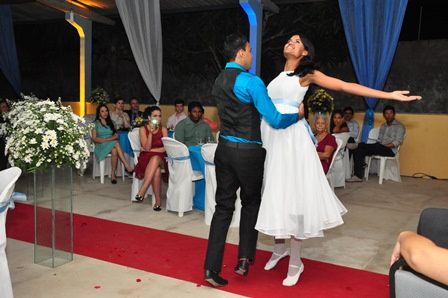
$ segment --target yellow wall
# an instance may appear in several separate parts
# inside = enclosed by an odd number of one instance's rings
[[[410,176],[416,173],[423,173],[434,176],[438,178],[448,178],[448,158],[445,156],[448,152],[448,115],[444,114],[397,114],[396,119],[404,124],[406,128],[406,137],[400,151],[400,159],[401,175]],[[385,121],[381,113],[375,113],[375,127],[378,127]],[[356,113],[355,118],[361,125],[364,118],[364,113]]]
[[[403,123],[406,128],[406,138],[403,145],[400,150],[400,157],[401,175],[410,176],[416,173],[423,173],[437,177],[447,179],[448,177],[448,158],[444,155],[448,153],[448,115],[422,114],[397,114],[396,119]],[[216,107],[205,107],[205,116],[214,121],[219,121]],[[161,105],[164,126],[167,119],[174,111],[174,106]],[[384,121],[382,113],[375,113],[375,127],[380,126]],[[88,103],[86,105],[86,114],[95,114],[95,106]],[[355,118],[361,125],[363,121],[364,113],[356,113]],[[71,105],[76,114],[79,110],[79,103],[74,102],[72,103],[65,103]],[[141,111],[146,107],[142,104]]]

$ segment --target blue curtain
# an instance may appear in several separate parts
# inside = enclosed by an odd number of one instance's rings
[[[0,5],[0,72],[1,70],[8,81],[9,81],[15,91],[19,94],[21,88],[21,84],[19,67],[16,49],[15,42],[12,18],[10,7],[7,5]]]
[[[353,66],[359,83],[366,86],[377,89],[383,89],[396,49],[403,19],[407,4],[407,0],[339,0],[339,4],[346,37],[350,53]],[[368,107],[365,115],[362,133],[362,142],[366,141],[370,130],[374,124],[374,111],[378,100],[373,98],[365,98]]]

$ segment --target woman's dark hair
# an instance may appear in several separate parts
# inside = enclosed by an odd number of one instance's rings
[[[117,97],[116,99],[115,97],[114,103],[116,104],[118,101],[122,100],[124,103],[124,99],[121,97]]]
[[[224,46],[224,56],[226,57],[228,61],[234,61],[236,57],[237,52],[241,49],[245,50],[246,45],[248,41],[246,36],[243,35],[238,33],[228,35],[225,39]]]
[[[287,75],[291,76],[296,76],[303,77],[310,73],[312,73],[319,68],[317,64],[314,62],[315,54],[315,50],[314,46],[310,40],[303,35],[301,34],[295,34],[300,36],[300,39],[306,51],[307,50],[308,51],[308,55],[303,57],[300,61],[299,65],[297,67],[294,71],[294,72]]]
[[[330,133],[334,133],[333,132],[335,125],[333,119],[336,114],[339,114],[343,120],[343,112],[340,110],[334,110],[332,114],[331,113],[330,128]],[[348,127],[346,123],[344,121],[343,124],[342,123],[341,128],[344,127]]]
[[[146,121],[147,118],[151,116],[152,112],[157,110],[161,112],[161,110],[159,106],[152,106],[145,108],[145,109],[143,113],[143,116]]]
[[[188,104],[188,112],[191,113],[191,110],[192,112],[193,108],[198,107],[200,108],[202,113],[204,113],[204,109],[201,103],[197,101],[193,101]]]
[[[114,125],[112,121],[110,116],[110,112],[106,104],[101,104],[97,107],[96,112],[96,116],[95,121],[98,121],[102,126],[107,127],[101,122],[100,117],[100,109],[105,106],[108,111],[108,115],[106,119],[106,124],[112,131],[114,135],[116,132],[115,126]]]

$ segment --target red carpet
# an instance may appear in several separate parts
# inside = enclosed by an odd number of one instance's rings
[[[203,262],[207,241],[203,239],[174,233],[75,214],[74,219],[74,252],[81,255],[195,283],[199,285],[207,285],[203,281]],[[293,287],[283,287],[281,283],[287,270],[287,261],[283,260],[273,271],[264,271],[263,267],[271,253],[264,251],[258,250],[256,264],[250,268],[249,276],[245,278],[238,276],[232,272],[237,257],[237,246],[229,244],[226,247],[222,276],[229,279],[229,285],[221,288],[221,290],[252,297],[388,297],[388,281],[387,276],[370,272],[304,259],[305,271],[301,277],[299,284]],[[33,243],[34,234],[33,206],[24,204],[16,204],[16,209],[9,211],[7,217],[7,237]]]

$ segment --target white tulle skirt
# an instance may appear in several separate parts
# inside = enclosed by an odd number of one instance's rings
[[[280,238],[288,238],[292,236],[301,239],[316,237],[323,237],[323,231],[343,224],[342,215],[348,211],[335,195],[328,183],[314,145],[302,120],[286,129],[274,129],[263,120],[261,126],[263,145],[266,149],[267,153],[266,157],[262,198],[256,229],[262,233]]]

